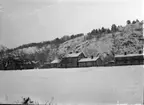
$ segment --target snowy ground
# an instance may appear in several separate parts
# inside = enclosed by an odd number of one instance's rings
[[[0,71],[0,102],[4,97],[6,95],[8,96],[6,100],[4,100],[10,103],[14,102],[16,100],[21,99],[22,96],[30,97],[40,102],[41,103],[45,103],[46,101],[51,99],[51,97],[54,97],[54,103],[70,104],[70,103],[75,105],[80,104],[89,104],[87,105],[94,104],[102,103],[105,104],[114,104],[118,101],[121,103],[130,103],[128,104],[142,103],[142,98],[143,90],[142,90],[144,78],[142,75],[143,75],[143,67],[141,66],[126,66],[122,67],[96,67],[86,68],[64,69],[42,69],[23,71]]]

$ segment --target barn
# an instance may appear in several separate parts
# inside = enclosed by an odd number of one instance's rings
[[[83,58],[85,58],[85,56],[83,52],[78,52],[74,53],[70,53],[68,54],[62,59],[61,63],[61,67],[66,68],[74,67],[78,67],[78,61]]]
[[[115,66],[115,60],[111,60],[107,62],[103,65],[106,66]]]
[[[33,62],[29,60],[25,60],[23,63],[23,69],[34,69],[34,65]]]
[[[52,68],[56,68],[60,67],[60,64],[61,60],[59,59],[54,59],[50,64],[51,69]]]
[[[51,63],[47,62],[45,63],[41,66],[39,67],[42,68],[51,68]]]
[[[3,62],[4,70],[14,70],[16,68],[16,64],[15,60],[11,57],[6,57],[8,58],[3,59]]]
[[[3,58],[2,63],[3,69],[6,70],[13,70],[20,69],[20,63],[21,61],[13,57],[5,57],[7,58]]]
[[[99,57],[95,57],[91,56],[91,58],[83,58],[79,60],[79,67],[87,67],[98,66],[102,65],[102,61],[100,57],[98,56]]]
[[[123,55],[115,55],[115,65],[139,65],[144,64],[144,55],[142,53],[136,54],[126,54],[126,53]]]

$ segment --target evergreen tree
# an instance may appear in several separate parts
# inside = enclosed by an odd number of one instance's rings
[[[111,31],[108,27],[107,32],[107,33],[111,33]]]
[[[114,32],[116,32],[118,30],[116,25],[114,23],[111,27],[111,31]]]
[[[135,24],[137,22],[133,20],[132,24]]]
[[[127,24],[131,24],[131,21],[129,20],[127,20]]]
[[[105,28],[103,26],[101,29],[102,33],[106,32],[105,31]]]

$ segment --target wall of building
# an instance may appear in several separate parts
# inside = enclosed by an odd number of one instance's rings
[[[144,60],[143,56],[133,56],[129,57],[123,57],[115,58],[115,65],[137,65],[144,64],[143,60],[144,62]]]
[[[96,61],[89,61],[87,62],[79,62],[79,67],[89,67],[96,66],[97,65]]]

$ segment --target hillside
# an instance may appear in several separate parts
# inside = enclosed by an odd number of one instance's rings
[[[4,52],[8,50],[8,48],[2,45],[0,45],[0,58],[1,56]]]
[[[2,45],[0,45],[0,53],[2,51],[6,51],[7,49],[8,48]]]
[[[143,49],[143,42],[139,39],[143,39],[143,21],[139,22],[138,20],[136,21],[132,23],[127,23],[127,25],[125,26],[115,26],[117,25],[113,24],[111,30],[110,29],[106,29],[103,27],[100,29],[94,29],[90,32],[85,35],[81,33],[81,34],[74,35],[68,36],[63,36],[61,39],[57,38],[51,41],[47,41],[38,43],[32,43],[20,46],[16,48],[7,50],[6,52],[6,56],[8,54],[14,55],[18,55],[32,60],[39,61],[43,64],[44,62],[48,62],[52,61],[55,57],[59,57],[60,58],[66,54],[70,52],[83,51],[87,57],[92,55],[96,56],[98,54],[102,54],[107,53],[112,55],[112,53],[119,54],[123,54],[124,52],[131,53],[139,53],[137,52]]]
[[[99,53],[105,53],[103,52],[111,53],[112,49],[114,49],[115,54],[123,54],[124,52],[133,53],[138,53],[138,51],[143,49],[143,43],[138,39],[142,39],[143,37],[143,24],[142,22],[138,22],[134,24],[129,24],[124,27],[118,27],[118,31],[115,32],[113,37],[112,33],[107,34],[103,34],[99,39],[94,36],[93,37],[92,39],[87,40],[86,37],[88,36],[84,36],[67,41],[64,43],[60,45],[59,49],[59,53],[79,51],[83,51],[87,56],[92,55],[90,54],[97,55]]]

